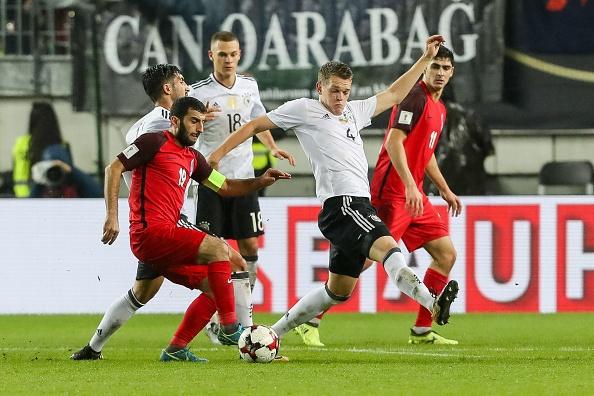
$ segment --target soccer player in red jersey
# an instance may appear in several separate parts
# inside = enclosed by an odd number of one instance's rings
[[[454,73],[453,52],[441,45],[436,55],[425,71],[422,78],[401,103],[393,108],[387,133],[379,155],[371,186],[372,205],[376,208],[379,216],[389,228],[395,239],[402,239],[410,253],[422,246],[431,256],[432,261],[425,274],[423,281],[434,294],[440,294],[447,283],[447,279],[456,259],[456,251],[449,236],[448,229],[423,191],[424,174],[437,186],[443,199],[447,202],[449,212],[454,216],[459,216],[462,206],[460,199],[451,191],[438,166],[434,152],[446,119],[446,108],[440,98],[445,87]],[[409,344],[457,344],[457,341],[448,339],[433,331],[431,313],[420,305],[416,321],[409,337]]]
[[[210,167],[202,155],[192,148],[203,129],[206,107],[195,98],[182,97],[173,104],[171,111],[172,132],[166,131],[142,135],[120,153],[106,169],[105,194],[107,213],[103,231],[102,243],[112,244],[119,234],[118,213],[118,195],[122,173],[127,170],[132,172],[132,181],[129,200],[130,210],[130,242],[132,251],[138,259],[173,282],[204,292],[191,304],[195,309],[193,320],[200,322],[202,329],[217,310],[222,324],[218,339],[225,344],[236,344],[243,327],[236,322],[233,291],[230,281],[231,270],[229,246],[221,240],[179,220],[179,214],[184,201],[185,190],[190,178],[212,189],[223,196],[239,196],[273,184],[276,180],[290,178],[289,174],[273,169],[258,178],[244,179],[228,179]],[[184,356],[188,353],[186,347],[178,348],[173,341],[165,351],[173,355],[182,349]]]

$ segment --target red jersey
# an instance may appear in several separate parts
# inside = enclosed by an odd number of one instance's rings
[[[405,187],[391,162],[385,146],[388,133],[391,128],[399,129],[408,134],[404,144],[408,166],[420,192],[423,192],[423,182],[425,169],[434,152],[446,118],[446,108],[441,100],[434,101],[424,82],[420,81],[413,88],[400,105],[393,107],[385,139],[380,151],[371,186],[372,202],[386,199],[405,198]]]
[[[166,224],[173,225],[177,224],[184,200],[185,190],[190,178],[200,182],[208,178],[212,170],[202,154],[191,147],[181,147],[177,145],[173,135],[167,131],[155,133],[143,134],[117,156],[127,170],[132,170],[132,179],[129,198],[130,214],[130,230],[145,228],[150,224]]]

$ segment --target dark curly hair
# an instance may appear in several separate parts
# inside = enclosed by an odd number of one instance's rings
[[[142,77],[143,86],[146,93],[154,103],[158,100],[162,93],[162,88],[163,84],[170,82],[176,74],[181,74],[181,71],[178,66],[170,64],[158,64],[148,68],[143,72]]]

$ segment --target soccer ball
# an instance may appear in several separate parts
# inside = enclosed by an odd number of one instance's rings
[[[262,325],[252,325],[244,330],[240,336],[238,343],[238,346],[241,359],[247,362],[260,363],[267,363],[273,361],[280,346],[280,341],[276,333],[272,328]]]

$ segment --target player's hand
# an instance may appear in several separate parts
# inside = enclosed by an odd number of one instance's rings
[[[247,271],[247,264],[245,260],[241,255],[241,254],[234,249],[225,241],[224,241],[227,245],[229,249],[229,258],[233,272],[238,271]]]
[[[116,239],[119,234],[119,223],[117,217],[115,218],[108,216],[105,221],[103,229],[103,235],[101,240],[103,244],[111,245]]]
[[[452,215],[450,216],[456,217],[460,214],[462,209],[462,205],[461,201],[457,195],[450,190],[444,192],[440,192],[441,197],[448,203],[448,212]]]
[[[275,169],[271,168],[267,169],[265,173],[259,177],[262,184],[262,188],[269,186],[273,184],[280,179],[291,179],[291,174]]]
[[[434,35],[429,37],[426,41],[426,46],[425,51],[423,55],[423,57],[427,59],[431,59],[436,56],[437,53],[440,45],[445,41],[442,35]]]
[[[423,211],[423,196],[415,185],[409,188],[406,188],[405,195],[406,197],[405,208],[413,218],[422,215]]]
[[[275,149],[271,151],[271,153],[274,157],[282,160],[283,159],[287,159],[290,165],[295,166],[296,162],[294,156],[288,152],[284,150],[280,149]]]
[[[214,120],[220,113],[222,109],[218,106],[211,106],[208,101],[205,105],[206,107],[205,119],[203,120],[206,122]]]
[[[206,158],[208,163],[213,169],[218,170],[218,166],[219,160],[214,158],[215,157],[209,156]]]

